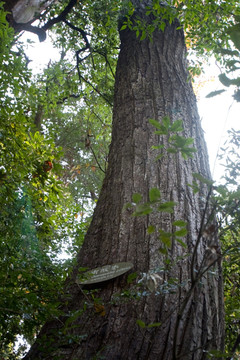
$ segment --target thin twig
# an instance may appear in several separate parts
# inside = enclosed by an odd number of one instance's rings
[[[93,90],[97,92],[112,108],[113,105],[106,96],[101,93],[97,88],[86,79],[81,75],[79,68],[78,69],[78,74],[80,78],[79,79],[81,82],[81,79],[93,88]]]
[[[71,98],[77,99],[81,97],[80,96],[79,94],[69,94],[69,95],[63,98],[57,102],[57,105],[61,105],[62,104],[67,100]]]
[[[97,158],[93,149],[91,145],[90,144],[90,148],[92,152],[96,162],[97,162],[97,164],[100,170],[105,174],[105,172],[102,168]]]
[[[237,338],[232,348],[231,352],[231,356],[230,356],[225,360],[229,360],[233,359],[233,355],[234,355],[237,349],[239,344],[240,344],[240,333],[237,337]]]
[[[194,268],[197,252],[198,246],[201,240],[203,232],[205,225],[204,226],[205,220],[205,219],[209,203],[211,192],[212,194],[212,186],[211,186],[207,195],[206,202],[204,210],[202,217],[199,231],[196,243],[194,247],[191,264],[191,281],[193,284],[195,279]]]

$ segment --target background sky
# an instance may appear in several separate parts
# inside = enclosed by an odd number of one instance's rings
[[[219,82],[218,77],[220,70],[213,58],[208,65],[204,66],[204,72],[200,77],[195,80],[194,87],[198,101],[198,107],[202,125],[205,135],[205,139],[207,143],[209,156],[210,166],[212,173],[213,179],[218,181],[223,173],[223,167],[217,159],[217,155],[220,148],[223,145],[227,138],[227,130],[233,128],[236,130],[240,130],[240,104],[233,100],[232,96],[234,88],[226,88]],[[21,38],[24,43],[29,39],[35,42],[35,44],[28,44],[26,52],[31,61],[30,66],[33,69],[34,73],[38,73],[42,68],[48,64],[50,60],[57,61],[60,57],[58,50],[53,48],[51,41],[48,37],[46,41],[39,43],[38,39],[35,34],[28,33],[24,33]],[[212,98],[206,98],[206,95],[212,91],[226,89],[225,92]]]
[[[205,68],[205,73],[197,81],[207,80],[199,90],[198,99],[198,107],[203,129],[205,133],[205,139],[207,143],[210,163],[213,179],[218,180],[223,173],[224,169],[217,157],[218,151],[224,144],[228,136],[227,131],[232,128],[236,130],[240,130],[240,104],[235,101],[232,96],[234,92],[234,87],[227,88],[222,85],[218,79],[218,75],[220,74],[220,70],[213,60],[211,65]],[[206,98],[206,95],[212,91],[225,89],[225,92],[212,98]]]

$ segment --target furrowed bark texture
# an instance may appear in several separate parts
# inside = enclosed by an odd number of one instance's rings
[[[140,360],[206,359],[206,350],[223,348],[223,308],[221,272],[219,263],[214,265],[214,275],[206,271],[198,281],[191,279],[192,256],[198,237],[204,212],[208,190],[204,184],[196,195],[188,184],[193,182],[193,173],[199,173],[208,178],[210,177],[206,147],[204,141],[192,87],[188,80],[185,44],[182,30],[177,30],[178,22],[167,26],[164,32],[156,31],[153,36],[153,41],[145,40],[139,41],[134,33],[128,30],[121,31],[121,48],[117,67],[113,121],[112,143],[110,149],[108,170],[90,227],[79,255],[72,279],[68,281],[66,299],[62,308],[64,313],[62,317],[45,325],[42,330],[38,341],[32,348],[26,359],[77,359]],[[91,269],[96,267],[130,260],[134,265],[133,271],[141,278],[142,273],[158,273],[165,280],[157,290],[150,292],[144,284],[136,291],[133,284],[127,284],[127,275],[97,285],[98,290],[94,293],[95,301],[90,294],[83,294],[83,290],[75,282],[78,267],[87,267]],[[167,144],[166,137],[155,135],[153,126],[149,122],[150,117],[160,121],[166,115],[170,116],[171,120],[183,119],[184,136],[194,138],[197,152],[192,159],[185,160],[179,155],[165,153],[164,157],[156,161],[157,151],[152,149],[152,145]],[[126,203],[131,202],[132,194],[139,193],[143,195],[143,201],[148,201],[148,190],[154,187],[160,188],[163,201],[173,201],[177,203],[173,214],[155,213],[141,217],[133,217],[130,210],[123,207]],[[162,245],[158,237],[158,233],[148,234],[147,229],[150,224],[169,232],[176,230],[172,224],[176,220],[183,220],[187,222],[188,234],[183,240],[187,245],[186,249],[174,240],[168,251],[168,258],[172,261],[167,269],[165,263],[166,257],[158,251]],[[201,265],[209,239],[202,236],[197,248],[194,264],[195,280]],[[142,328],[137,324],[136,320],[141,320],[147,324],[162,323],[158,326]],[[69,314],[76,314],[71,319]]]

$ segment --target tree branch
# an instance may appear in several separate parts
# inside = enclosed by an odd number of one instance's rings
[[[61,105],[62,104],[67,100],[71,98],[77,99],[81,97],[80,96],[79,94],[68,94],[70,95],[66,96],[57,102],[57,105]]]
[[[102,56],[103,56],[106,61],[106,65],[107,64],[114,79],[115,79],[115,74],[107,57],[107,54],[104,53],[98,50],[95,50],[94,52]]]
[[[207,195],[206,202],[203,214],[201,220],[201,222],[197,240],[196,239],[196,244],[195,244],[192,256],[191,265],[191,279],[192,285],[195,281],[194,267],[197,253],[198,246],[201,240],[204,229],[204,225],[208,207],[209,205],[210,198],[212,191],[212,185],[209,190]]]
[[[66,17],[75,5],[77,2],[77,0],[70,0],[70,1],[63,11],[56,17],[50,20],[41,28],[46,31],[47,30],[51,28],[55,24],[65,20],[66,18]]]
[[[75,26],[65,19],[62,21],[72,29],[79,32],[82,36],[86,44],[86,48],[84,48],[84,50],[91,47],[90,46],[87,36],[87,33],[81,28]]]
[[[26,31],[28,31],[34,33],[39,36],[39,41],[42,42],[46,39],[46,31],[51,28],[55,24],[66,20],[66,17],[77,2],[77,0],[70,0],[70,1],[63,11],[56,17],[52,19],[51,19],[41,28],[34,26],[31,25],[32,22],[36,20],[36,18],[35,18],[28,23],[17,23],[14,19],[12,13],[11,13],[7,15],[7,19],[11,26],[14,28],[15,32]],[[85,36],[84,39],[86,41]]]
[[[7,19],[9,23],[13,28],[16,33],[18,33],[22,31],[26,31],[31,32],[37,35],[39,39],[40,42],[43,42],[46,38],[46,31],[42,28],[38,28],[40,27],[33,26],[29,23],[17,23],[14,19],[12,15],[13,14],[8,14],[7,17]]]
[[[235,342],[231,351],[231,356],[226,359],[229,360],[233,359],[233,355],[234,355],[237,349],[239,344],[240,344],[240,333],[237,337],[236,341]]]
[[[79,80],[81,83],[81,79],[93,88],[93,90],[97,92],[112,108],[113,105],[105,95],[100,92],[97,88],[81,75],[78,64],[77,65]]]
[[[105,172],[101,166],[97,158],[93,149],[91,145],[90,144],[90,148],[94,157],[97,164],[100,170],[105,174]]]

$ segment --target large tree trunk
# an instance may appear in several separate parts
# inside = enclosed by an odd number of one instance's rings
[[[78,256],[77,264],[72,277],[68,282],[62,317],[45,325],[36,344],[32,348],[26,359],[106,359],[110,360],[123,359],[167,359],[206,359],[206,350],[223,349],[223,302],[220,264],[214,265],[214,273],[206,272],[197,280],[209,239],[203,236],[198,240],[206,205],[208,189],[206,185],[201,185],[200,191],[196,195],[188,184],[193,182],[192,173],[200,173],[205,177],[210,178],[207,153],[192,87],[188,80],[185,43],[182,30],[176,30],[179,25],[176,21],[173,25],[167,25],[164,32],[156,31],[153,35],[153,41],[137,39],[135,33],[128,30],[121,31],[121,48],[117,67],[116,78],[112,142],[110,150],[108,170],[94,215],[83,246]],[[127,274],[96,285],[97,290],[94,295],[87,294],[75,282],[79,267],[92,268],[125,261],[133,262],[133,270],[140,278],[142,273],[159,273],[164,279],[164,283],[151,292],[143,285],[138,290],[139,294],[135,293],[136,285],[127,283]],[[194,137],[197,152],[192,159],[184,160],[181,155],[167,154],[156,162],[157,152],[150,147],[159,144],[166,144],[166,137],[154,135],[154,127],[148,123],[150,118],[160,120],[166,115],[170,116],[171,120],[183,119],[185,137]],[[148,201],[148,190],[154,187],[160,188],[163,201],[176,201],[174,214],[157,212],[144,217],[133,217],[124,205],[130,201],[134,192],[142,193],[144,201]],[[174,240],[168,251],[168,258],[172,261],[166,266],[166,256],[160,253],[161,244],[157,233],[148,234],[147,229],[150,224],[169,232],[174,231],[173,221],[182,219],[187,222],[188,235],[184,239],[187,249]],[[136,320],[141,320],[147,324],[161,322],[160,326],[141,328]],[[70,320],[69,316],[75,312],[76,316]]]

